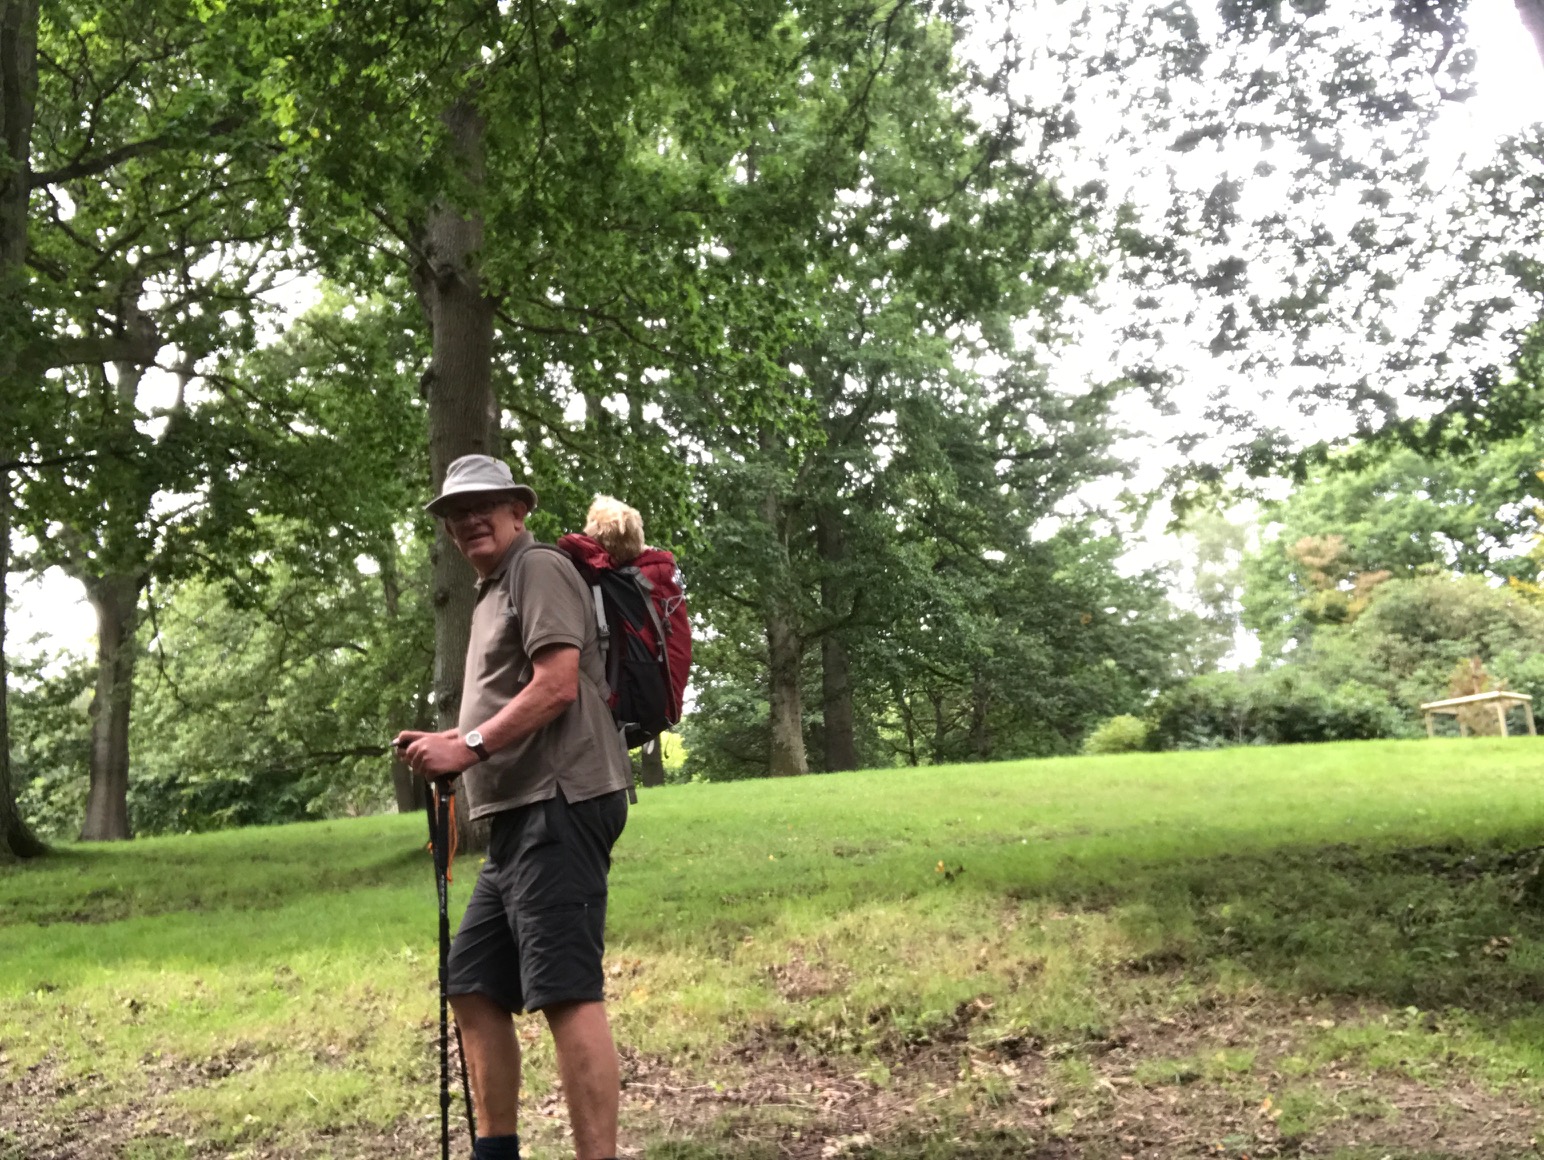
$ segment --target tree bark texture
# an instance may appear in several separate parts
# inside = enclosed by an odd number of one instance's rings
[[[792,616],[783,611],[775,611],[768,617],[766,629],[769,660],[770,743],[769,772],[771,776],[804,775],[808,770],[802,727],[801,663],[803,644]]]
[[[96,615],[98,662],[95,692],[90,713],[89,787],[81,840],[124,840],[131,836],[127,800],[130,759],[129,741],[134,672],[140,652],[135,641],[140,618],[139,597],[149,581],[150,544],[143,542],[138,526],[151,509],[152,492],[130,488],[108,500],[105,523],[96,534],[98,552],[94,561],[84,547],[92,535],[70,527],[60,538],[69,546],[63,568],[83,584]],[[145,370],[141,363],[118,362],[111,409],[105,420],[117,426],[104,428],[107,439],[132,435],[139,387]],[[124,287],[119,330],[133,330],[144,316],[138,305],[139,285]],[[181,407],[191,371],[180,374],[177,409]]]
[[[1516,6],[1524,26],[1531,35],[1539,52],[1542,61],[1544,58],[1544,0],[1516,0]]]
[[[474,260],[483,243],[483,223],[479,215],[464,216],[456,207],[440,204],[430,212],[422,249],[424,259],[413,274],[432,332],[432,358],[427,374],[431,484],[437,494],[450,463],[465,454],[498,454],[498,416],[492,385],[494,305],[484,292]],[[436,646],[434,705],[441,729],[456,725],[474,592],[475,575],[441,527],[435,539],[432,580]],[[445,115],[464,176],[474,185],[482,181],[484,122],[469,101],[462,100]]]
[[[0,136],[4,145],[4,155],[0,157],[0,305],[6,314],[17,300],[27,251],[27,216],[30,175],[30,140],[34,121],[37,80],[37,54],[38,0],[0,0]],[[0,331],[11,320],[0,316]],[[9,369],[0,365],[0,373]]]
[[[849,657],[838,628],[828,627],[821,641],[824,768],[828,772],[858,769],[859,764],[855,739],[854,712]],[[824,506],[817,514],[816,525],[817,550],[825,567],[821,583],[821,599],[824,616],[830,626],[846,617],[849,610],[841,606],[839,586],[833,575],[846,553],[839,512]]]
[[[905,752],[908,764],[913,768],[920,765],[918,754],[916,721],[911,698],[897,680],[891,684],[892,695],[900,713],[903,727],[903,733],[906,745]]]
[[[16,804],[10,760],[4,652],[6,625],[6,602],[4,598],[4,584],[8,570],[11,516],[10,475],[0,471],[0,862],[16,858],[34,857],[46,853],[46,847],[29,829],[22,818]]]
[[[993,747],[989,716],[991,693],[990,686],[983,675],[977,674],[972,684],[970,738],[972,752],[977,761],[985,761],[990,759]]]
[[[432,356],[425,378],[428,403],[431,486],[437,494],[450,463],[466,454],[498,455],[498,410],[491,382],[495,305],[485,293],[475,262],[485,233],[480,214],[440,202],[429,213],[421,247],[422,258],[413,271],[414,284],[431,329]],[[457,725],[476,576],[441,526],[431,553],[435,648],[433,706],[440,729]],[[461,177],[474,187],[483,182],[485,122],[468,98],[457,101],[444,115]],[[463,809],[457,813],[464,848],[485,846],[485,827],[470,828]]]
[[[822,667],[822,691],[825,770],[830,772],[858,769],[860,764],[856,748],[850,662],[845,645],[835,633],[828,633],[821,641]]]
[[[945,709],[945,699],[943,694],[938,692],[930,692],[929,697],[933,713],[933,731],[931,765],[942,763],[950,727]]]
[[[804,644],[796,611],[779,583],[779,577],[768,577],[765,627],[768,650],[768,693],[770,713],[769,775],[774,776],[802,775],[808,772],[802,725],[801,664]],[[789,569],[786,563],[786,524],[782,505],[774,492],[768,492],[763,501],[762,516],[782,547],[784,554],[784,577]]]
[[[144,574],[117,574],[83,579],[96,617],[98,641],[98,670],[91,709],[90,781],[81,840],[123,840],[131,836],[126,799],[129,767],[129,733],[135,665],[138,657],[136,635],[139,622],[139,596],[144,584]]]
[[[0,173],[0,434],[16,429],[12,409],[22,385],[14,381],[16,344],[11,338],[20,320],[22,282],[27,249],[27,221],[30,147],[37,80],[38,0],[0,0]],[[0,860],[39,856],[47,850],[26,825],[17,808],[10,764],[7,672],[4,657],[6,622],[5,580],[8,573],[12,508],[12,480],[8,471],[0,469]],[[0,463],[13,460],[18,450],[8,440],[0,441]]]

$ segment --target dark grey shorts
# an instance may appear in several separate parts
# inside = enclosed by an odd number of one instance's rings
[[[476,883],[450,953],[448,994],[482,993],[512,1013],[538,1010],[557,1003],[602,1000],[604,991],[603,958],[607,884],[612,846],[625,826],[628,808],[626,790],[571,804],[559,794],[552,799],[493,815],[488,858]]]

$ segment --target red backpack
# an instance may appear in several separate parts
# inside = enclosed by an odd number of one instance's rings
[[[590,536],[574,533],[561,536],[556,546],[569,557],[592,592],[612,711],[618,726],[624,728],[628,748],[644,745],[679,722],[691,661],[691,635],[681,573],[671,552],[650,547],[625,565],[619,567],[602,545]]]

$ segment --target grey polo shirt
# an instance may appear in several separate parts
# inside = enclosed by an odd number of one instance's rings
[[[532,677],[531,656],[546,646],[567,644],[580,648],[578,696],[563,713],[534,734],[490,755],[461,775],[472,819],[552,798],[560,787],[568,802],[585,800],[631,786],[631,765],[610,712],[592,598],[574,566],[557,551],[535,548],[531,532],[521,532],[496,571],[478,582],[458,722],[462,734],[480,726],[502,709]]]

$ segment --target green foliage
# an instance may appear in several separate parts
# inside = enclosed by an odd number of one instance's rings
[[[1150,725],[1142,718],[1124,713],[1110,718],[1094,729],[1083,741],[1082,752],[1091,755],[1140,752],[1148,748]]]
[[[1244,622],[1260,632],[1265,656],[1261,671],[1200,680],[1161,698],[1154,709],[1161,745],[1202,745],[1407,735],[1420,730],[1419,703],[1447,696],[1454,669],[1476,660],[1508,687],[1531,693],[1541,689],[1538,657],[1544,650],[1544,614],[1525,583],[1500,583],[1534,568],[1521,540],[1536,520],[1537,471],[1544,445],[1531,434],[1494,445],[1485,456],[1425,456],[1410,450],[1356,449],[1261,514],[1273,534],[1244,563]]]
[[[1431,571],[1408,580],[1391,581],[1381,586],[1365,612],[1351,625],[1317,630],[1310,644],[1291,662],[1327,683],[1350,681],[1381,689],[1390,703],[1414,725],[1418,703],[1446,696],[1453,668],[1476,657],[1511,689],[1538,694],[1538,657],[1544,650],[1544,611],[1512,588],[1492,585],[1477,577],[1458,577]]]
[[[1542,486],[1535,474],[1544,458],[1544,437],[1531,434],[1495,446],[1482,456],[1455,457],[1425,456],[1409,450],[1362,450],[1348,455],[1332,470],[1323,471],[1262,512],[1262,524],[1277,533],[1245,562],[1244,623],[1259,632],[1266,657],[1277,657],[1289,642],[1306,643],[1319,625],[1346,624],[1366,606],[1367,583],[1390,577],[1407,580],[1432,565],[1468,574],[1507,577],[1528,569],[1519,539],[1534,525],[1533,509]]]
[[[421,449],[426,429],[426,410],[414,369],[427,351],[426,327],[405,300],[409,288],[390,281],[381,293],[362,300],[325,286],[319,303],[273,340],[232,367],[233,388],[215,413],[227,451],[223,468],[209,480],[195,525],[181,527],[178,544],[192,559],[173,578],[208,575],[228,581],[231,596],[239,602],[263,588],[269,564],[277,562],[307,576],[350,566],[358,555],[389,561],[409,532],[426,533],[430,522],[421,509],[428,476]]]
[[[1068,306],[1101,279],[1103,190],[1062,188],[1052,155],[1081,93],[1037,109],[956,48],[972,16],[955,6],[589,1],[516,13],[505,4],[97,5],[73,1],[48,11],[35,164],[33,330],[118,344],[148,322],[187,378],[174,406],[149,414],[128,356],[59,362],[23,451],[61,461],[21,477],[21,525],[82,576],[116,571],[149,590],[159,623],[141,630],[157,668],[139,677],[134,814],[146,828],[194,828],[374,807],[383,799],[372,750],[420,704],[424,658],[422,451],[430,328],[411,309],[438,282],[472,275],[498,316],[493,370],[504,450],[544,493],[538,535],[576,528],[592,490],[616,491],[644,510],[652,541],[681,548],[702,630],[685,777],[735,778],[766,769],[773,695],[795,684],[796,731],[820,768],[845,696],[860,762],[877,765],[1073,752],[1100,719],[1136,712],[1183,675],[1215,667],[1231,639],[1233,576],[1222,566],[1206,577],[1201,619],[1174,611],[1157,576],[1122,576],[1119,542],[1098,519],[1068,516],[1082,487],[1120,471],[1108,416],[1117,388],[1052,389],[1043,368]],[[1474,633],[1464,629],[1375,673],[1359,660],[1406,639],[1366,576],[1405,578],[1430,561],[1496,567],[1507,505],[1525,502],[1536,448],[1524,440],[1482,469],[1394,456],[1369,474],[1320,479],[1283,510],[1284,545],[1344,543],[1315,566],[1303,552],[1262,557],[1248,612],[1274,658],[1291,640],[1309,676],[1261,676],[1254,700],[1203,684],[1185,737],[1237,735],[1305,739],[1377,732],[1363,693],[1376,686],[1397,702]],[[1419,157],[1400,146],[1387,174],[1342,153],[1340,119],[1365,116],[1383,144],[1417,142],[1434,107],[1428,42],[1461,34],[1454,12],[1394,15],[1382,53],[1349,52],[1341,24],[1248,6],[1228,8],[1218,43],[1185,11],[1118,26],[1088,76],[1120,79],[1181,131],[1175,148],[1276,128],[1251,119],[1261,93],[1313,94],[1272,114],[1311,153],[1300,180],[1367,191],[1397,177],[1420,195]],[[1300,229],[1313,200],[1242,237],[1236,184],[1225,180],[1195,205],[1176,207],[1159,246],[1122,236],[1140,280],[1175,272],[1208,292],[1186,308],[1217,321],[1219,354],[1248,345],[1234,301],[1251,289],[1241,252],[1297,254],[1291,300],[1249,300],[1257,329],[1318,335],[1346,293],[1385,295],[1390,218],[1369,211],[1343,264],[1310,262],[1345,241]],[[351,288],[254,354],[262,308],[252,291],[290,257],[291,228],[305,241],[304,261]],[[452,206],[477,227],[476,271],[448,269],[426,222]],[[1244,119],[1227,126],[1183,96],[1220,80]],[[1241,65],[1260,36],[1290,48],[1269,85]],[[1490,635],[1477,648],[1503,669],[1533,681],[1529,647],[1510,653]],[[66,775],[44,775],[37,809],[63,815]],[[1330,341],[1315,356],[1335,392],[1347,353]],[[774,674],[771,629],[792,639],[792,664]],[[1445,75],[1461,87],[1469,64],[1458,54]],[[814,692],[845,667],[847,688]]]
[[[1160,576],[1123,576],[1115,563],[1125,546],[1118,537],[1098,535],[1090,525],[1070,524],[1045,542],[1023,541],[1008,547],[1001,562],[946,553],[947,566],[936,570],[921,620],[897,633],[900,648],[881,671],[896,694],[886,723],[889,742],[908,764],[1076,752],[1084,733],[1110,714],[1138,711],[1155,692],[1170,685],[1183,670],[1183,657],[1193,639],[1194,624],[1173,611]]]
[[[1544,612],[1523,585],[1496,583],[1533,567],[1517,541],[1533,519],[1535,472],[1544,449],[1531,435],[1497,446],[1485,458],[1427,458],[1408,450],[1351,452],[1335,470],[1319,474],[1261,516],[1277,533],[1245,560],[1244,621],[1260,632],[1266,655],[1260,671],[1202,677],[1161,696],[1152,708],[1156,742],[1165,748],[1411,735],[1420,728],[1418,704],[1447,695],[1454,668],[1475,659],[1511,689],[1543,692]]]
[[[843,634],[852,655],[860,757],[867,765],[932,764],[1014,755],[1075,753],[1087,732],[1111,714],[1140,712],[1154,693],[1182,677],[1197,626],[1170,606],[1160,576],[1123,577],[1114,564],[1125,543],[1076,525],[1044,541],[1021,541],[999,560],[967,554],[963,547],[919,537],[863,597],[866,617],[893,609],[893,619]],[[768,738],[765,647],[754,620],[744,615],[718,621],[719,633],[702,643],[693,673],[697,699],[685,724],[686,774],[716,781],[762,775],[766,771]],[[813,692],[805,699],[804,730],[815,769],[822,753],[820,703]],[[820,650],[812,647],[804,659],[804,688],[820,690]]]
[[[1398,737],[1410,734],[1408,715],[1391,705],[1381,688],[1352,681],[1328,686],[1314,673],[1293,664],[1261,672],[1224,672],[1199,676],[1159,696],[1150,711],[1152,744],[1161,749],[1189,749],[1244,745],[1270,745]]]
[[[875,117],[869,106],[920,47],[949,45],[926,14],[903,5],[875,11],[840,0],[790,10],[780,2],[721,5],[588,0],[562,9],[380,3],[333,13],[289,11],[267,28],[270,69],[260,90],[288,145],[279,165],[298,184],[300,229],[328,274],[364,292],[375,289],[387,268],[411,271],[418,284],[443,276],[423,223],[442,206],[454,206],[480,227],[476,277],[497,305],[494,382],[504,408],[506,447],[523,467],[553,483],[553,500],[576,507],[586,486],[628,494],[664,534],[690,530],[679,449],[666,453],[697,420],[760,415],[779,425],[790,422],[779,395],[790,374],[783,355],[803,305],[787,288],[807,274],[792,257],[838,189],[849,187],[855,158]],[[579,432],[565,417],[576,404],[587,416]]]
[[[989,98],[998,89],[954,51],[956,9],[921,15],[896,11],[892,63],[873,74],[862,100],[860,133],[832,136],[825,98],[792,108],[774,137],[759,143],[743,196],[763,212],[728,223],[722,244],[732,254],[775,255],[787,328],[762,350],[780,369],[762,405],[747,415],[698,410],[682,414],[691,438],[703,444],[701,546],[694,559],[694,610],[725,643],[704,650],[710,667],[698,704],[688,762],[706,777],[741,776],[774,764],[823,768],[894,761],[897,722],[924,693],[906,684],[916,672],[915,654],[929,648],[947,727],[926,726],[938,744],[906,743],[908,760],[1026,751],[1016,737],[999,747],[988,735],[986,688],[1011,661],[972,663],[991,649],[989,624],[1007,601],[1029,528],[1083,482],[1111,469],[1105,418],[1113,391],[1102,387],[1064,394],[1048,387],[1040,362],[1067,303],[1087,293],[1100,275],[1088,244],[1097,198],[1058,187],[1044,158],[1048,116]],[[835,187],[811,202],[811,228],[767,234],[764,221],[784,213],[790,178],[817,165],[830,165]],[[1006,681],[990,695],[1006,707],[1018,691]],[[816,72],[832,66],[836,43],[821,46]],[[761,309],[748,319],[751,343],[767,315]]]
[[[138,683],[130,803],[136,829],[148,833],[207,829],[381,811],[393,802],[386,743],[396,731],[422,718],[432,661],[432,628],[425,598],[427,562],[422,547],[410,546],[400,560],[329,561],[325,572],[309,575],[275,567],[260,601],[233,604],[222,588],[196,582],[183,585],[157,615],[156,634]]]
[[[46,7],[39,29],[40,75],[32,164],[28,304],[42,340],[22,357],[47,372],[36,388],[37,417],[13,451],[29,453],[18,491],[18,523],[39,541],[41,563],[62,563],[82,576],[168,574],[164,525],[196,522],[199,504],[154,502],[171,495],[187,497],[240,463],[240,426],[218,421],[222,411],[260,411],[226,377],[235,361],[256,343],[259,320],[276,312],[262,297],[289,239],[289,211],[270,171],[273,143],[248,100],[254,60],[231,49],[254,14],[244,5],[219,5],[216,16],[153,0],[108,4],[71,0]]]
[[[692,688],[695,701],[679,727],[686,751],[680,778],[723,781],[766,776],[770,748],[765,648],[757,638],[756,624],[743,617],[726,623],[723,617],[714,635],[694,645]],[[814,724],[807,718],[806,731]]]
[[[1197,636],[1192,652],[1196,672],[1214,672],[1234,649],[1241,622],[1241,601],[1250,533],[1250,525],[1236,514],[1214,506],[1193,508],[1184,518],[1180,528],[1186,564],[1178,577],[1178,587],[1197,607]]]
[[[84,659],[38,655],[23,665],[9,657],[12,684],[8,700],[12,778],[18,792],[18,808],[30,827],[45,838],[74,838],[84,811],[89,738],[89,709],[95,666]]]
[[[117,460],[78,468],[84,486],[68,507],[40,501],[31,518],[71,519],[102,534],[93,542],[66,525],[59,551],[90,543],[75,560],[79,574],[139,563],[149,617],[128,645],[138,666],[130,744],[129,816],[136,830],[152,833],[374,810],[391,801],[377,753],[390,734],[417,721],[415,681],[427,670],[423,550],[414,539],[423,485],[415,451],[423,436],[423,408],[410,369],[419,336],[400,304],[381,299],[357,302],[328,290],[319,306],[272,343],[230,367],[229,390],[198,400],[179,420],[205,458],[195,498],[116,525],[122,540],[80,504],[111,508]],[[50,833],[78,828],[84,766],[73,763],[27,789],[27,808]],[[60,736],[84,748],[89,719],[59,721]],[[36,499],[62,482],[53,477],[29,493]],[[156,485],[136,494],[146,503]]]
[[[137,667],[128,804],[134,831],[145,834],[194,831],[382,811],[393,803],[386,742],[395,731],[423,719],[432,658],[432,628],[423,592],[427,565],[422,548],[411,544],[397,560],[320,561],[310,572],[271,562],[264,588],[232,594],[222,585],[196,579],[154,594],[155,614],[136,646],[146,653]],[[43,832],[62,836],[77,829],[86,786],[87,703],[91,668],[79,663],[49,680],[22,684],[16,693],[15,750],[24,811]],[[266,528],[271,542],[284,543],[283,528]]]

